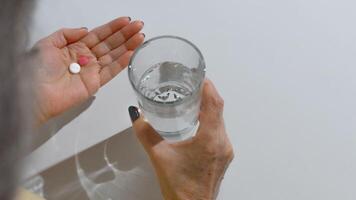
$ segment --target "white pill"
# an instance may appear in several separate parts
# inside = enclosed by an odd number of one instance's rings
[[[77,63],[72,63],[71,65],[70,63],[69,70],[70,72],[74,74],[78,74],[81,70],[81,66]]]

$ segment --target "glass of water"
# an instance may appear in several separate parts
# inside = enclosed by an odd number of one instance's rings
[[[139,106],[145,117],[154,129],[167,140],[172,142],[184,140],[193,137],[199,125],[198,117],[200,109],[201,95],[202,84],[205,76],[205,63],[202,55],[197,47],[186,39],[174,36],[159,36],[146,41],[143,45],[136,50],[130,61],[128,69],[129,78],[138,98]]]

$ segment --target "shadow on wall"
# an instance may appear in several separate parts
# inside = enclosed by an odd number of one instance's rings
[[[44,180],[44,193],[46,199],[57,200],[111,200],[137,200],[141,199],[150,200],[158,200],[162,199],[160,192],[158,183],[151,165],[143,149],[137,140],[131,128],[130,128],[72,157],[41,173]]]

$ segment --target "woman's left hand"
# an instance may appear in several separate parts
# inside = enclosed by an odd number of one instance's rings
[[[131,22],[130,17],[122,17],[116,19],[89,32],[86,28],[70,29],[62,29],[43,39],[38,42],[35,47],[39,52],[37,57],[40,62],[35,70],[36,79],[35,92],[36,90],[37,117],[40,124],[55,116],[60,114],[77,104],[82,103],[97,92],[99,88],[105,84],[113,78],[128,65],[129,60],[133,52],[144,40],[145,35],[140,32],[144,25],[142,21],[137,21]],[[78,63],[78,60],[82,55],[90,61],[85,65],[81,67],[80,73],[76,74],[71,74],[68,68],[71,63]]]

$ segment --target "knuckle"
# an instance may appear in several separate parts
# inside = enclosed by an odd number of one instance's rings
[[[224,148],[221,148],[221,146],[215,145],[209,145],[205,147],[205,152],[212,160],[229,161],[233,160],[234,156],[234,152],[232,146],[230,145]]]
[[[225,155],[223,155],[226,160],[231,161],[234,159],[235,155],[234,156],[234,151],[231,145],[227,146],[229,147],[226,147],[224,154]]]
[[[219,150],[216,146],[212,145],[209,145],[205,147],[205,151],[208,156],[214,158],[219,157]]]
[[[223,110],[225,102],[224,103],[224,99],[219,96],[215,95],[216,96],[212,96],[211,101],[212,106],[218,110],[220,111]]]
[[[208,153],[210,155],[218,154],[217,153],[217,148],[213,146],[206,146],[205,150],[207,154]]]

